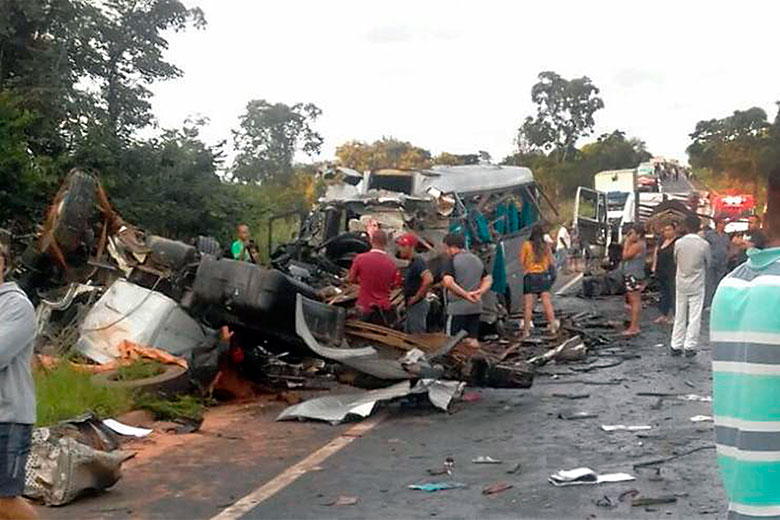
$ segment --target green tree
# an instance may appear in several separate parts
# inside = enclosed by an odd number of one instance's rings
[[[341,165],[360,171],[376,170],[386,168],[408,170],[430,167],[432,157],[429,151],[392,137],[385,137],[370,144],[359,141],[349,141],[336,148],[336,155]]]
[[[687,149],[691,165],[698,168],[705,167],[733,179],[751,184],[756,195],[769,166],[773,159],[777,157],[778,142],[774,137],[773,126],[768,122],[766,113],[762,108],[754,107],[743,111],[737,110],[731,115],[721,119],[711,119],[698,122],[694,131],[690,135],[692,142]]]
[[[202,11],[198,8],[187,8],[180,0],[107,0],[94,24],[96,60],[90,71],[90,77],[98,83],[100,90],[100,102],[95,113],[106,130],[108,138],[128,140],[136,130],[146,127],[153,121],[150,100],[152,94],[148,87],[155,82],[181,77],[182,73],[179,68],[163,59],[163,53],[169,48],[165,33],[181,31],[191,26],[202,28],[206,22]]]
[[[636,138],[627,139],[624,132],[616,130],[611,133],[599,136],[595,142],[584,145],[580,150],[580,160],[588,174],[606,170],[633,168],[639,164],[650,160],[652,156],[646,149],[646,143]]]
[[[532,100],[537,106],[536,117],[527,117],[519,130],[518,140],[547,151],[555,150],[559,162],[564,161],[575,148],[577,140],[590,134],[595,124],[594,117],[595,112],[604,107],[604,101],[598,96],[599,90],[588,77],[584,77],[568,80],[553,72],[548,71],[538,74],[539,81],[532,87],[531,96]]]
[[[471,165],[478,164],[480,160],[480,157],[478,153],[472,154],[454,154],[446,152],[444,152],[433,158],[433,164],[438,165],[456,166],[459,165]]]
[[[289,184],[292,180],[294,156],[297,151],[301,151],[311,157],[319,153],[323,142],[322,136],[314,130],[313,125],[322,112],[317,106],[311,103],[298,103],[291,106],[281,103],[272,104],[264,100],[252,100],[247,105],[245,113],[240,117],[240,128],[233,131],[234,145],[238,152],[231,170],[232,176],[237,180],[244,182],[256,182],[273,181]]]

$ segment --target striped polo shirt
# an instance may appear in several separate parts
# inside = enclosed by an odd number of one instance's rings
[[[717,458],[725,488],[730,499],[729,518],[739,519],[768,518],[780,519],[780,247],[761,250],[748,250],[748,261],[729,274],[719,285],[711,307],[710,337],[713,348],[713,409],[715,423]]]

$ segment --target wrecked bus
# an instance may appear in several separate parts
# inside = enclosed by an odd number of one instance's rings
[[[519,261],[519,248],[530,233],[530,226],[540,220],[540,204],[542,200],[555,212],[552,203],[544,196],[528,168],[512,166],[469,165],[465,166],[439,166],[418,170],[387,169],[361,173],[345,168],[331,168],[319,173],[326,186],[326,192],[314,209],[303,218],[296,239],[275,249],[270,256],[274,267],[312,286],[326,288],[343,275],[355,256],[369,249],[365,225],[374,220],[394,238],[406,232],[414,232],[420,240],[419,248],[435,277],[443,260],[442,239],[448,232],[459,231],[465,234],[469,248],[480,256],[494,279],[493,290],[485,296],[483,322],[500,325],[509,316],[522,312],[523,273]],[[394,255],[395,242],[391,239],[388,251]],[[400,267],[404,267],[403,261],[397,260]]]

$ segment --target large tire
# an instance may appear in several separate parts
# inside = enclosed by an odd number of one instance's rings
[[[179,393],[187,391],[189,387],[188,370],[178,365],[165,365],[165,371],[161,374],[152,377],[128,381],[115,380],[118,374],[117,370],[112,370],[93,375],[90,381],[95,385],[116,388],[122,388],[147,392],[151,392],[171,394]]]
[[[75,251],[83,245],[90,248],[95,238],[93,228],[95,221],[97,200],[96,195],[98,183],[94,176],[78,170],[73,170],[67,182],[67,189],[56,211],[55,220],[53,224],[53,234],[60,248],[66,255]]]

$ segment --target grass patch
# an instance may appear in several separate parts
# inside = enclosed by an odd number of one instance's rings
[[[152,412],[156,420],[167,420],[186,419],[198,421],[202,419],[205,409],[208,403],[207,399],[191,395],[179,395],[172,398],[163,397],[158,395],[146,393],[140,393],[135,396],[135,404],[136,408],[144,409]]]
[[[165,370],[165,366],[160,362],[153,360],[146,360],[140,359],[128,365],[119,367],[117,371],[116,381],[133,381],[153,377],[162,374]]]
[[[93,411],[101,417],[111,417],[133,409],[133,396],[130,390],[105,387],[93,385],[90,380],[91,375],[76,370],[67,363],[63,363],[51,370],[36,370],[34,375],[37,395],[37,425],[42,426],[50,425],[66,419],[72,418],[88,411]]]

